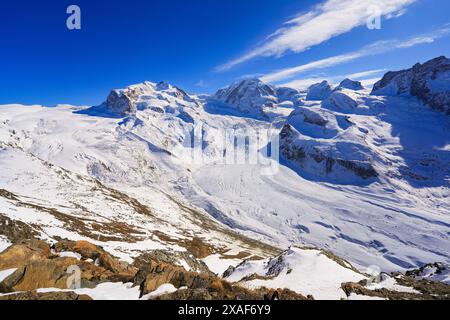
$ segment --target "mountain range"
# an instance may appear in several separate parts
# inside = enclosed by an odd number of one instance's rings
[[[100,106],[44,106],[0,105],[0,295],[0,299],[18,297],[25,291],[29,298],[48,298],[49,292],[64,294],[64,298],[145,298],[149,299],[222,298],[234,292],[233,298],[360,299],[449,298],[450,288],[450,59],[439,57],[406,70],[389,72],[370,89],[351,79],[345,79],[337,87],[325,81],[304,91],[267,84],[256,78],[239,81],[211,95],[190,94],[172,84],[147,82],[112,91]],[[64,272],[68,265],[78,265],[82,270],[82,287],[67,291]],[[155,264],[165,272],[153,272]]]

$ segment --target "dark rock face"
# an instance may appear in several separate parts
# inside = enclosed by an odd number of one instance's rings
[[[132,91],[127,90],[122,92],[121,91],[113,90],[109,95],[106,102],[107,108],[112,112],[116,114],[125,116],[135,114],[137,110],[137,107],[134,101],[138,96]]]
[[[36,237],[38,234],[38,232],[30,226],[26,224],[19,221],[15,221],[8,218],[0,214],[0,235],[6,236],[11,242],[16,243],[26,239],[30,239]]]
[[[422,64],[416,64],[413,68],[395,72],[389,72],[378,82],[374,86],[372,94],[385,95],[402,95],[407,94],[416,97],[435,110],[450,114],[450,60],[445,57],[439,57]]]
[[[338,153],[330,151],[334,149],[331,144],[328,149],[320,148],[311,144],[311,139],[304,140],[300,138],[298,132],[290,124],[286,124],[280,133],[281,145],[280,151],[282,156],[296,165],[308,171],[311,171],[320,176],[327,176],[332,175],[335,171],[344,169],[365,180],[376,178],[380,176],[372,165],[370,160],[364,161],[353,159],[348,159],[342,158]],[[355,148],[361,148],[363,147],[355,144]],[[319,122],[320,125],[325,122]]]

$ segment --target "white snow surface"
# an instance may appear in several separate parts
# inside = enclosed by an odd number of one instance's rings
[[[92,289],[85,288],[77,289],[63,290],[55,288],[44,288],[36,290],[38,293],[59,292],[74,292],[79,295],[87,295],[94,300],[139,300],[140,290],[138,286],[133,287],[133,283],[115,283],[107,282],[100,284],[96,287]]]
[[[11,244],[11,242],[5,237],[0,235],[0,253],[7,249]]]
[[[247,262],[239,266],[236,270],[227,280],[232,281],[239,281],[244,278],[255,274],[267,278],[247,281],[243,283],[250,288],[265,287],[277,289],[280,288],[287,288],[304,295],[312,295],[315,299],[322,300],[336,300],[348,298],[341,288],[341,284],[345,282],[358,282],[366,278],[366,277],[346,267],[342,266],[328,257],[319,250],[309,250],[297,248],[292,248],[279,257],[269,261],[265,261]]]
[[[156,290],[142,297],[141,300],[151,300],[159,297],[166,294],[170,294],[178,291],[178,289],[171,284],[163,284]]]
[[[12,268],[14,269],[0,270],[0,283],[6,279],[8,277],[14,273],[17,269],[18,268]]]

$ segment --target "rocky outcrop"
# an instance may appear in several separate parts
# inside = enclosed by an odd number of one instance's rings
[[[364,180],[369,180],[379,176],[372,163],[371,153],[368,147],[364,143],[364,139],[351,132],[351,123],[348,123],[348,128],[342,127],[344,122],[349,121],[344,119],[339,119],[332,113],[323,109],[305,108],[300,108],[292,113],[280,134],[280,152],[283,158],[289,161],[293,164],[314,175],[333,179],[337,182],[347,183],[351,180],[351,176],[339,174],[339,172],[344,171]],[[345,134],[353,139],[345,139]]]
[[[342,288],[348,297],[352,295],[371,297],[392,300],[450,300],[450,286],[442,283],[424,280],[416,281],[411,278],[400,275],[395,278],[396,283],[400,286],[398,290],[395,290],[387,288],[372,288],[365,280],[358,283],[343,283]]]
[[[23,292],[10,294],[8,295],[0,296],[0,301],[60,301],[86,301],[93,299],[87,295],[79,295],[73,292],[54,292],[42,293],[34,291],[27,292]]]
[[[12,220],[7,217],[0,214],[0,235],[3,235],[13,243],[17,243],[24,240],[28,239],[32,239],[38,235],[38,231],[34,228],[29,225],[22,222],[16,220]]]
[[[136,101],[138,95],[136,91],[132,90],[113,90],[107,98],[106,103],[107,109],[111,112],[118,115],[123,116],[131,115],[135,114],[137,110]]]
[[[416,279],[432,280],[446,283],[450,285],[450,265],[445,263],[430,263],[432,264],[427,264],[419,268],[412,270],[406,271],[406,276]]]
[[[189,300],[193,301],[204,300],[236,300],[263,301],[284,300],[286,301],[293,300],[297,301],[302,300],[314,300],[312,296],[305,297],[287,289],[282,289],[276,290],[272,289],[262,288],[255,290],[249,290],[235,285],[234,287],[222,289],[219,287],[212,290],[206,289],[181,289],[174,293],[161,296],[156,299],[159,300]]]
[[[70,289],[71,268],[75,267],[79,272],[80,287],[92,289],[105,282],[133,283],[141,288],[141,296],[154,292],[163,285],[171,284],[180,290],[174,293],[161,296],[156,299],[203,299],[207,300],[218,299],[234,300],[239,299],[262,300],[279,299],[294,300],[303,300],[308,298],[286,289],[265,289],[251,290],[228,282],[209,272],[193,272],[176,265],[166,252],[155,252],[138,258],[133,266],[118,260],[110,255],[101,248],[85,241],[75,241],[62,240],[51,247],[45,242],[37,240],[29,240],[12,246],[0,254],[0,271],[12,269],[12,273],[0,282],[0,300],[90,300],[89,296],[79,294],[69,291],[57,291]],[[55,292],[36,291],[39,289],[51,289]],[[161,262],[158,258],[172,262]],[[78,254],[75,258],[67,254],[73,255]],[[207,267],[199,263],[203,267]]]
[[[80,271],[80,283],[83,288],[93,288],[103,282],[127,282],[132,280],[137,270],[130,266],[117,260],[99,248],[87,242],[74,242],[64,241],[55,245],[54,249],[44,242],[37,240],[31,240],[12,246],[4,252],[0,254],[0,270],[17,269],[1,283],[0,288],[4,293],[23,291],[31,291],[43,288],[48,288],[69,289],[70,281],[73,272],[69,271],[75,268]],[[80,260],[73,257],[60,256],[58,253],[65,252],[62,248],[69,249],[73,252],[79,252],[82,258]]]
[[[27,240],[12,246],[0,254],[0,270],[5,270],[10,269],[19,268],[25,265],[34,261],[39,261],[47,259],[52,255],[49,245],[42,241],[36,240]]]
[[[187,271],[180,267],[157,261],[151,261],[138,272],[135,279],[134,284],[140,286],[141,290],[141,295],[145,295],[154,291],[164,284],[171,284],[177,288],[181,288],[176,292],[158,297],[159,300],[270,300],[275,298],[285,300],[307,300],[308,298],[287,289],[278,289],[278,290],[262,288],[255,290],[249,290],[239,285],[230,283],[215,276]]]
[[[53,246],[54,250],[58,253],[65,252],[74,252],[80,254],[83,260],[91,260],[95,262],[99,266],[113,273],[125,278],[129,277],[133,277],[136,273],[137,269],[123,262],[118,260],[105,251],[100,247],[94,245],[86,241],[72,241],[62,240]]]
[[[382,79],[374,85],[372,94],[393,96],[396,95],[410,95],[416,97],[433,109],[450,114],[450,59],[442,56],[431,60],[423,64],[417,64],[410,69],[399,71],[386,73]]]
[[[349,263],[329,252],[306,248],[292,248],[267,262],[245,261],[237,267],[230,268],[226,274],[227,278],[221,278],[209,272],[193,272],[171,263],[158,260],[158,256],[165,260],[171,260],[168,252],[158,252],[141,258],[132,266],[117,260],[99,247],[84,241],[77,242],[62,240],[51,247],[44,242],[37,240],[29,240],[12,246],[0,255],[0,271],[12,269],[12,273],[0,282],[0,300],[91,300],[89,296],[80,294],[68,286],[70,273],[68,268],[76,266],[80,272],[80,288],[95,288],[102,283],[131,283],[140,289],[141,297],[159,300],[312,300],[314,296],[308,296],[292,291],[292,288],[278,288],[270,282],[281,277],[303,278],[302,264],[311,258],[321,262],[325,259],[334,265],[334,272],[345,273],[349,275],[349,280],[360,279],[365,277]],[[389,299],[450,299],[450,285],[424,279],[418,280],[409,275],[391,274],[400,288],[407,288],[404,292],[383,287],[376,289],[370,287],[367,279],[358,283],[354,282],[342,283],[342,290],[349,296],[354,294]],[[172,285],[177,291],[160,295],[152,295],[164,285]],[[252,281],[262,281],[254,290],[245,284]],[[67,251],[78,254],[76,258],[67,256]],[[323,276],[332,280],[333,275]],[[242,275],[236,279],[235,272]],[[247,270],[251,274],[247,275],[243,271]],[[268,281],[268,289],[265,285],[264,281]],[[258,262],[264,267],[257,267]],[[264,274],[258,274],[262,269]]]
[[[323,81],[323,82],[316,84],[310,86],[307,91],[308,92],[306,98],[308,100],[323,100],[327,98],[333,91],[331,84],[327,82],[329,81]]]
[[[136,268],[140,269],[153,261],[158,261],[173,265],[178,265],[180,261],[185,261],[191,270],[201,273],[205,274],[214,275],[203,261],[194,257],[193,254],[188,251],[184,252],[175,252],[160,250],[155,250],[143,254],[136,258],[133,264]]]

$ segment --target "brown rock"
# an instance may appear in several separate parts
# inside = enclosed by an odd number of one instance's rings
[[[16,268],[19,268],[30,262],[44,259],[48,258],[52,255],[50,249],[49,245],[42,241],[36,240],[28,240],[12,246],[0,254],[0,270],[4,270]]]
[[[16,300],[45,300],[49,301],[52,300],[61,301],[68,300],[66,301],[73,300],[92,300],[92,298],[86,295],[79,295],[73,292],[60,292],[38,293],[33,291],[31,292],[22,292],[14,294],[4,296],[0,296],[0,300],[7,300],[11,301]]]
[[[86,241],[78,241],[76,242],[72,241],[64,240],[57,243],[54,247],[55,251],[58,252],[69,251],[77,253],[81,255],[83,260],[90,259],[97,262],[99,266],[100,266],[112,272],[119,275],[123,278],[127,278],[132,279],[137,272],[137,269],[131,266],[124,262],[120,261],[112,256],[100,247],[92,244]]]
[[[74,258],[57,258],[55,259],[49,259],[30,262],[15,272],[4,280],[4,285],[14,291],[30,291],[42,288],[49,288],[68,289],[68,278],[74,275],[70,272],[70,267],[75,266],[80,269],[80,281],[81,287],[88,288],[93,288],[100,283],[108,281],[114,278],[114,274],[109,271],[95,265],[80,261]]]

